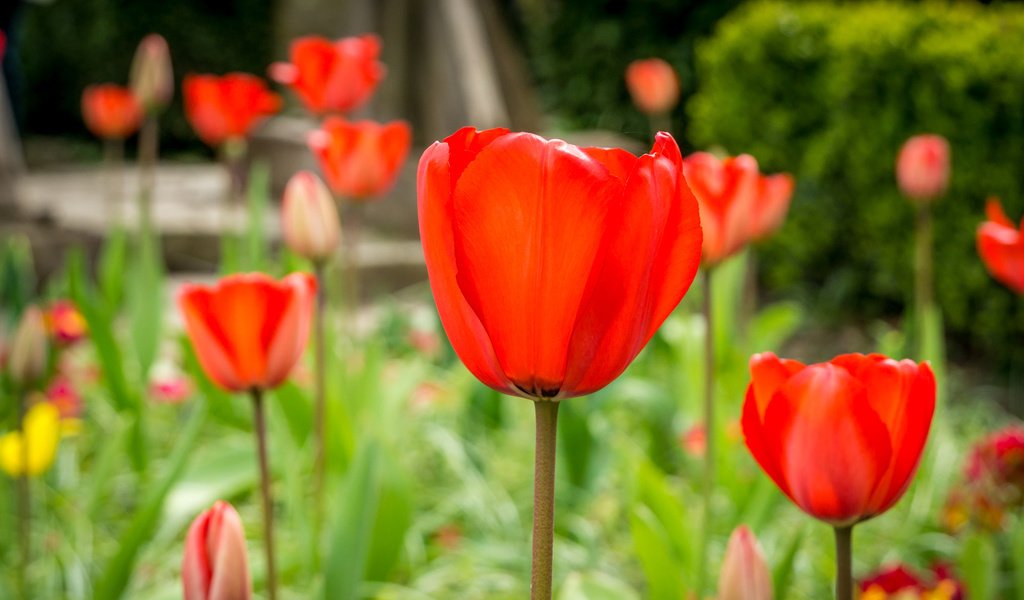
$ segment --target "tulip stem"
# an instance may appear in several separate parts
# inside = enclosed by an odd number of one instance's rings
[[[28,572],[31,559],[30,498],[29,461],[29,442],[25,425],[25,418],[27,410],[25,395],[19,394],[18,415],[21,439],[21,472],[17,478],[17,483],[19,534],[21,550],[21,563],[18,578],[20,596],[24,600],[29,599]]]
[[[852,600],[853,596],[852,561],[852,526],[835,527],[836,560],[837,564],[836,591],[836,600]]]
[[[326,299],[325,281],[326,261],[317,259],[314,264],[314,271],[317,281],[316,301],[314,314],[315,372],[315,438],[314,491],[315,525],[318,532],[323,522],[323,490],[325,474],[326,453],[325,444],[325,421],[326,417],[325,402],[325,321]]]
[[[159,136],[158,119],[153,115],[148,115],[143,120],[139,138],[139,161],[141,169],[138,195],[139,231],[142,237],[148,236],[152,226],[152,212],[153,192],[155,185],[155,169],[158,156]]]
[[[702,305],[705,324],[704,371],[705,380],[704,399],[704,419],[705,441],[704,470],[702,493],[703,515],[701,526],[701,543],[697,577],[697,589],[699,594],[703,594],[708,558],[708,550],[712,529],[711,523],[713,514],[712,499],[715,474],[715,419],[714,410],[715,368],[712,284],[713,273],[711,268],[705,267],[702,274],[704,293]]]
[[[252,395],[254,409],[255,427],[260,475],[263,510],[264,514],[264,539],[266,562],[266,576],[267,596],[269,600],[276,600],[276,576],[274,556],[273,533],[273,506],[270,487],[270,474],[268,460],[264,406],[262,389],[253,388]]]
[[[538,399],[534,402],[536,418],[535,482],[534,491],[534,512],[532,553],[531,600],[549,600],[552,596],[552,567],[553,559],[555,466],[558,402],[544,399]]]
[[[121,208],[123,197],[123,173],[124,151],[124,141],[120,139],[107,139],[104,144],[104,166],[107,188],[106,208],[108,224],[120,226],[122,221]]]
[[[917,348],[919,355],[919,360],[930,359],[936,361],[937,357],[926,355],[932,352],[928,317],[933,301],[933,221],[930,203],[919,201],[918,206],[916,226],[915,263],[915,307]]]

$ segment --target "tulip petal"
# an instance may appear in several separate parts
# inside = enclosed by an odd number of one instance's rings
[[[586,283],[609,224],[607,217],[614,201],[621,195],[622,184],[608,177],[607,169],[572,146],[558,140],[548,141],[532,134],[516,133],[499,137],[482,150],[457,181],[453,193],[454,235],[458,285],[486,330],[505,375],[530,395],[553,397],[560,391],[565,374],[568,345]]]
[[[178,296],[178,304],[183,315],[186,327],[198,359],[207,375],[216,383],[222,387],[234,391],[246,390],[246,382],[241,379],[237,371],[232,353],[232,346],[219,325],[217,317],[211,312],[213,291],[205,287],[185,284],[181,289]]]
[[[470,371],[485,384],[497,390],[511,394],[521,394],[505,376],[498,363],[489,338],[479,319],[467,302],[456,280],[456,266],[453,233],[451,192],[454,180],[475,157],[482,148],[507,131],[493,130],[477,133],[473,128],[464,128],[442,143],[436,143],[424,153],[419,164],[418,185],[418,206],[420,231],[431,288],[445,332],[458,356]]]
[[[990,221],[982,224],[978,229],[977,238],[978,252],[992,276],[1018,294],[1024,294],[1024,236],[1013,227],[1009,227]]]
[[[619,375],[640,351],[685,293],[695,276],[700,260],[701,237],[697,204],[682,176],[681,156],[675,143],[668,134],[659,134],[653,152],[634,160],[635,169],[629,176],[624,192],[611,208],[608,221],[611,225],[596,260],[570,341],[565,386],[575,395],[584,395],[602,387]],[[626,163],[623,156],[604,154],[613,168]]]
[[[186,536],[184,553],[181,570],[184,595],[184,600],[207,600],[209,593],[213,570],[208,555],[205,539],[212,511],[207,511],[198,516],[192,523]]]
[[[251,597],[251,582],[242,523],[236,511],[229,505],[223,502],[217,502],[208,523],[206,549],[209,557],[213,558],[212,569],[213,576],[209,590],[208,600],[246,600]]]
[[[888,429],[866,400],[866,389],[843,368],[828,363],[807,367],[784,384],[769,402],[764,421],[766,452],[779,457],[780,476],[787,481],[789,497],[808,514],[835,525],[850,525],[866,515],[871,496],[888,468],[892,453]]]
[[[781,359],[771,352],[766,352],[754,355],[750,360],[751,380],[750,392],[748,393],[753,399],[759,421],[763,421],[768,403],[780,387],[794,375],[803,369],[805,365],[798,361],[790,359]]]
[[[309,334],[314,301],[318,283],[313,276],[305,273],[293,273],[283,279],[281,283],[288,288],[285,295],[273,295],[272,299],[280,303],[265,322],[263,335],[267,337],[267,365],[262,387],[267,388],[275,387],[285,380],[293,367],[302,356]]]

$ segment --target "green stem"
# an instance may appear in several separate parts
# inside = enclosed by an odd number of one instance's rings
[[[106,209],[108,224],[120,226],[122,222],[123,180],[124,141],[120,139],[107,139],[104,143],[104,166],[107,190],[106,199]]]
[[[314,262],[314,270],[317,281],[317,291],[314,317],[315,369],[315,444],[314,487],[315,527],[318,532],[323,523],[323,493],[326,457],[325,440],[325,423],[326,417],[325,402],[325,349],[326,345],[325,332],[325,320],[326,300],[325,279],[326,267],[324,259]]]
[[[27,410],[26,401],[28,397],[24,394],[19,394],[18,409],[18,417],[21,439],[21,462],[22,470],[17,479],[19,538],[21,549],[21,563],[18,576],[18,582],[20,595],[23,600],[29,600],[28,572],[31,560],[31,548],[30,483],[28,471],[29,463],[29,442],[24,424]]]
[[[141,169],[139,193],[138,197],[139,227],[140,235],[147,236],[152,228],[152,212],[153,192],[155,185],[155,169],[158,156],[159,136],[158,122],[156,116],[150,115],[143,120],[139,138],[139,161]]]
[[[715,380],[715,366],[714,333],[712,286],[713,272],[712,268],[704,267],[702,276],[704,288],[703,313],[705,323],[704,372],[705,380],[704,401],[705,454],[702,493],[703,516],[701,524],[701,543],[697,575],[698,591],[702,595],[705,583],[713,516],[712,501],[715,473],[715,407],[714,402]]]
[[[261,486],[262,501],[264,517],[264,540],[266,563],[266,574],[267,596],[270,600],[276,600],[276,574],[274,556],[273,533],[273,506],[270,487],[270,473],[268,459],[263,397],[262,390],[254,387],[252,394],[255,420],[254,424],[256,437]]]
[[[555,468],[558,401],[539,399],[535,400],[536,426],[535,475],[534,490],[534,512],[532,554],[531,596],[532,600],[549,600],[552,596],[552,575],[553,553]]]
[[[929,345],[928,318],[933,302],[933,222],[930,202],[919,202],[917,211],[915,245],[915,301],[916,333],[918,354],[920,359],[936,359],[937,357],[925,356],[931,349],[927,347]]]
[[[852,526],[835,527],[835,538],[837,569],[836,584],[836,600],[853,600],[852,555]]]

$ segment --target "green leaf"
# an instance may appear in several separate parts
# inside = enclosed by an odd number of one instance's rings
[[[164,312],[164,283],[162,257],[158,238],[154,235],[144,235],[139,239],[132,267],[129,294],[129,306],[133,347],[140,381],[147,382],[149,370],[155,360],[159,346],[162,320]]]
[[[568,575],[561,586],[557,596],[557,600],[639,600],[640,596],[635,590],[631,589],[627,583],[600,572],[573,572]]]
[[[21,313],[31,300],[35,286],[35,277],[30,244],[24,236],[16,236],[4,241],[0,253],[0,306],[11,312],[5,316],[12,318]]]
[[[1012,533],[1010,542],[1011,548],[1011,558],[1013,577],[1017,600],[1024,600],[1024,518],[1018,518],[1015,529]]]
[[[310,436],[313,426],[313,412],[314,408],[311,401],[310,395],[292,382],[287,382],[273,392],[273,399],[280,410],[297,447],[302,447]]]
[[[637,504],[630,513],[630,528],[634,547],[647,583],[647,598],[686,598],[686,589],[683,579],[683,565],[675,555],[671,542],[655,516],[648,507]]]
[[[385,581],[394,569],[401,555],[404,539],[413,521],[414,514],[413,493],[409,479],[399,463],[390,457],[387,452],[381,452],[382,471],[376,516],[374,521],[371,544],[364,576],[369,581]]]
[[[327,600],[356,600],[361,598],[360,588],[372,546],[373,525],[376,519],[380,497],[380,446],[371,439],[361,448],[346,478],[340,502],[336,512],[339,516],[332,533],[328,560],[326,564],[323,597]]]
[[[266,237],[264,218],[270,195],[270,187],[269,168],[263,161],[253,163],[249,178],[247,199],[249,220],[246,241],[246,269],[265,271]]]
[[[996,596],[998,558],[994,541],[991,536],[980,532],[973,532],[963,542],[959,564],[960,570],[963,575],[968,599],[973,600],[993,600]]]
[[[116,600],[121,598],[131,579],[140,549],[150,539],[158,524],[165,499],[173,486],[183,472],[207,415],[207,407],[205,401],[199,401],[194,404],[193,411],[182,431],[169,458],[163,477],[158,484],[143,501],[133,516],[127,528],[120,537],[120,545],[116,554],[107,564],[94,589],[94,597],[98,600]]]
[[[803,542],[805,529],[801,525],[792,535],[784,553],[773,569],[772,578],[774,597],[781,600],[786,599],[792,578],[794,565],[796,556]]]
[[[98,267],[98,276],[100,289],[107,306],[114,307],[119,307],[124,294],[124,273],[127,269],[128,237],[127,231],[122,227],[116,227],[111,231],[106,240],[99,259]]]

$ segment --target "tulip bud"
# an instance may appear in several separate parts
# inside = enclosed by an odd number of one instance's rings
[[[149,34],[140,42],[131,67],[130,86],[146,113],[152,113],[164,109],[169,103],[173,94],[174,82],[169,50],[166,40],[158,34]]]
[[[718,600],[771,600],[773,596],[769,571],[761,550],[754,535],[746,526],[741,525],[734,530],[729,540],[719,578]]]
[[[239,516],[231,504],[218,500],[212,508],[201,514],[192,522],[187,535],[182,566],[182,577],[184,592],[184,600],[249,600],[252,595],[251,583],[243,527]]]
[[[651,115],[668,113],[675,107],[678,102],[680,90],[679,81],[676,73],[670,64],[661,59],[653,58],[633,61],[628,67],[626,73],[626,82],[628,90],[636,106],[643,112]]]
[[[43,312],[37,307],[33,306],[26,309],[23,313],[11,345],[7,366],[10,377],[16,384],[27,386],[41,379],[45,373],[47,365],[47,332]]]
[[[288,247],[297,254],[311,260],[317,261],[326,259],[334,252],[340,241],[340,225],[338,212],[331,194],[319,177],[309,171],[301,171],[292,177],[286,187],[282,204],[282,227],[284,239]]]
[[[902,147],[896,165],[898,184],[903,194],[912,200],[925,201],[937,199],[945,193],[948,184],[950,172],[950,149],[947,140],[941,136],[929,134],[915,136],[909,139]]]

